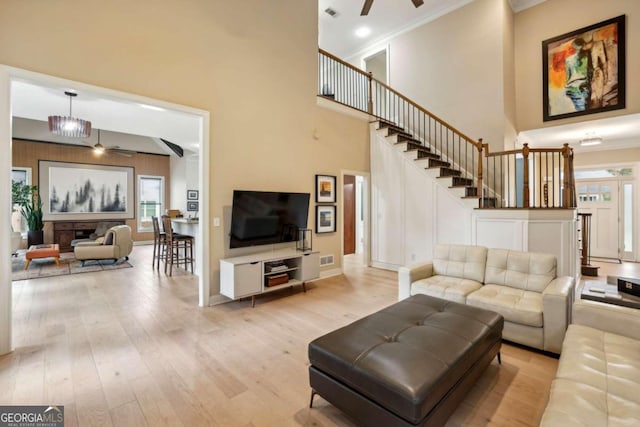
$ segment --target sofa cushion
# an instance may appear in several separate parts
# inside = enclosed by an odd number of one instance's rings
[[[419,280],[413,283],[411,289],[411,295],[424,294],[460,303],[465,303],[468,295],[472,292],[481,288],[482,284],[476,281],[456,277],[442,276],[439,275]]]
[[[536,253],[522,252],[503,249],[489,249],[487,253],[487,257],[485,277],[484,283],[508,286],[534,292],[542,292],[546,287],[556,276],[556,259],[555,255]]]
[[[497,312],[503,316],[506,321],[534,327],[543,327],[542,300],[542,294],[537,292],[533,292],[506,286],[492,285],[484,285],[483,287],[467,296],[467,304]]]
[[[640,347],[640,341],[585,326],[573,324],[568,327],[555,380],[552,385],[549,401],[541,422],[541,426],[575,425],[586,426],[615,426],[640,425]]]
[[[487,248],[478,246],[456,245],[437,245],[434,250],[433,265],[433,274],[473,280],[481,283],[484,282],[487,252]]]

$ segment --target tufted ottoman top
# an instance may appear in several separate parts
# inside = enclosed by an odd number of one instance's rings
[[[499,341],[502,335],[503,319],[499,314],[478,308],[423,295],[416,295],[319,338],[309,344],[309,359],[313,366],[403,418],[414,423],[425,417],[463,376],[467,370]]]

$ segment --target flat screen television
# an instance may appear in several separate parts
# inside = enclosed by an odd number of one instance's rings
[[[234,248],[272,244],[296,241],[298,237],[298,229],[307,227],[310,193],[302,193],[234,190],[232,208],[230,238],[230,248]]]

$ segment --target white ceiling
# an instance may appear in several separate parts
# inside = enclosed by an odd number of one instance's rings
[[[582,122],[520,132],[518,139],[518,145],[528,142],[530,147],[541,148],[559,147],[568,142],[575,152],[611,150],[636,147],[640,147],[640,114],[630,114],[628,115]],[[579,141],[586,138],[601,137],[604,143],[595,146],[581,147]]]
[[[375,0],[367,16],[359,16],[365,0],[319,0],[319,47],[341,58],[349,58],[366,47],[398,33],[435,19],[469,3],[474,0],[425,0],[422,6],[415,8],[410,0]],[[358,38],[354,32],[363,25],[371,30],[370,36],[363,38]],[[330,17],[325,11],[329,7],[337,12],[336,17]]]
[[[73,116],[93,122],[92,128],[127,134],[156,138],[163,138],[179,145],[186,150],[198,152],[200,122],[198,116],[172,110],[157,108],[120,99],[112,99],[86,92],[80,93],[73,100]],[[12,115],[15,117],[46,122],[49,115],[69,115],[69,98],[63,91],[74,88],[46,86],[26,81],[13,81],[12,86]],[[20,137],[37,140],[47,137],[46,133],[39,132],[45,124],[39,126],[18,125],[17,131],[22,133]],[[118,140],[117,145],[124,149],[169,154],[162,145],[150,141],[148,146],[139,150],[133,146],[127,146],[126,141],[122,143]],[[82,140],[71,138],[62,138],[49,134],[46,140],[52,142],[78,143],[82,144]],[[93,131],[89,141],[97,142],[97,132]],[[103,145],[112,145],[109,141],[100,140]],[[111,134],[112,140],[117,135]],[[31,131],[37,132],[32,136]]]

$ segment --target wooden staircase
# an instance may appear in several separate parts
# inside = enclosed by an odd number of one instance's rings
[[[390,143],[399,146],[431,176],[441,180],[446,179],[451,181],[443,185],[455,190],[464,199],[477,201],[473,207],[483,209],[529,209],[533,208],[572,209],[576,207],[575,186],[573,168],[573,151],[566,142],[561,148],[531,148],[525,142],[522,147],[504,151],[492,152],[489,145],[480,138],[472,138],[383,82],[376,79],[372,75],[319,48],[318,57],[318,95],[347,107],[366,113],[374,120],[372,126],[385,136]]]
[[[386,131],[385,136],[390,143],[396,146],[404,146],[404,152],[409,153],[415,153],[414,161],[424,163],[424,169],[435,173],[436,178],[441,179],[450,179],[449,189],[463,189],[463,199],[477,200],[479,208],[491,208],[496,206],[496,197],[481,196],[479,191],[473,179],[464,177],[463,171],[457,169],[446,159],[424,144],[403,128],[392,122],[378,118],[374,123],[375,129],[382,132]]]

